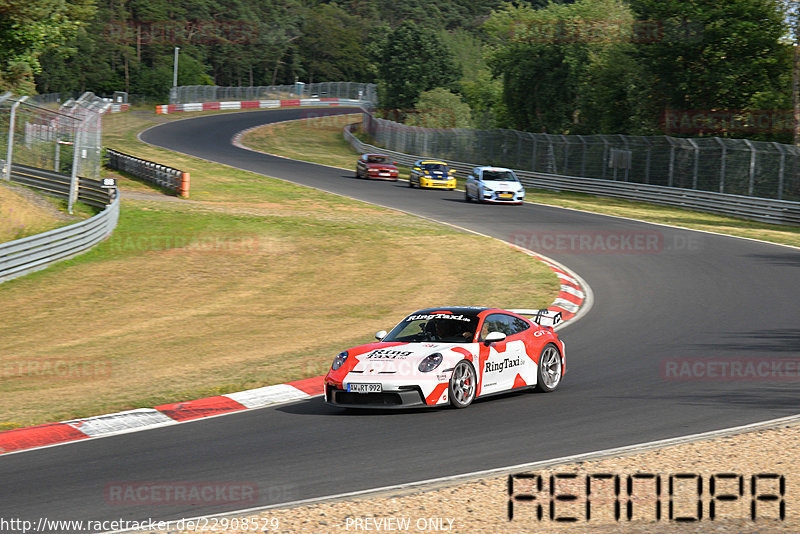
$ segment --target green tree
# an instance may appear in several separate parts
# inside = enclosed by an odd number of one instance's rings
[[[81,25],[93,16],[94,8],[92,0],[75,0],[68,2],[57,0],[38,0],[34,2],[26,0],[0,0],[0,86],[6,90],[11,90],[20,94],[29,94],[35,91],[33,76],[41,71],[40,56],[45,52],[61,45],[76,34]]]
[[[464,29],[458,29],[453,31],[440,31],[439,35],[443,42],[454,55],[454,60],[462,75],[456,85],[463,100],[469,105],[473,122],[472,127],[482,129],[495,128],[496,115],[501,102],[502,88],[501,82],[493,77],[484,57],[486,48],[484,43],[480,37]]]
[[[444,88],[436,88],[431,90],[422,92],[415,107],[415,113],[408,115],[406,123],[410,125],[431,128],[469,128],[473,127],[470,106],[462,100],[460,96]]]
[[[629,105],[626,95],[630,89],[628,76],[619,77],[632,67],[629,62],[620,63],[625,57],[623,49],[631,38],[633,16],[623,0],[583,0],[570,5],[551,4],[541,9],[511,5],[492,14],[485,26],[494,50],[489,59],[493,74],[502,80],[502,95],[505,112],[499,118],[500,125],[526,130],[560,133],[580,133],[590,130],[598,131],[615,124],[609,117]],[[597,82],[605,84],[601,89]]]
[[[757,94],[771,91],[786,68],[786,46],[779,43],[786,29],[778,3],[774,0],[728,0],[724,2],[713,0],[631,0],[631,6],[638,19],[657,21],[663,26],[663,36],[654,42],[637,45],[633,56],[645,71],[646,92],[649,96],[647,104],[651,124],[657,124],[657,117],[665,110],[690,110],[747,109]]]
[[[405,22],[389,33],[380,54],[379,75],[379,96],[384,107],[396,109],[412,109],[421,92],[438,87],[452,88],[460,75],[452,56],[437,34],[421,27],[412,22]]]
[[[309,11],[303,27],[302,36],[298,42],[298,50],[305,60],[308,82],[343,81],[369,82],[374,80],[374,70],[371,64],[364,44],[369,30],[366,21],[350,14],[338,6],[329,4],[320,4]]]

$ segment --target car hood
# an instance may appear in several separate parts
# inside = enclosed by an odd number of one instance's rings
[[[393,165],[387,164],[380,164],[368,163],[367,166],[369,169],[386,170],[397,170],[397,167]]]
[[[356,356],[358,362],[352,370],[366,372],[372,371],[379,372],[404,372],[411,371],[416,368],[421,360],[430,355],[438,352],[444,354],[451,349],[458,347],[466,349],[474,344],[470,343],[446,343],[427,342],[423,343],[403,343],[399,344],[387,343],[387,347],[382,347],[377,344],[373,344],[372,348]],[[410,368],[405,370],[405,366]]]
[[[517,182],[495,181],[484,181],[483,183],[484,187],[491,190],[510,191],[517,191],[523,188],[522,187],[521,183]]]

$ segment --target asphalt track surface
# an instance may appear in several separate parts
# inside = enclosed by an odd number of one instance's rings
[[[357,180],[347,171],[274,157],[236,148],[229,143],[234,133],[261,124],[350,109],[297,109],[223,114],[167,123],[141,135],[146,142],[256,172],[440,220],[510,241],[558,236],[624,237],[638,234],[660,243],[640,253],[541,249],[544,253],[568,266],[588,282],[596,297],[592,310],[578,322],[559,331],[567,346],[568,371],[558,391],[548,394],[522,392],[476,402],[466,410],[443,409],[401,412],[351,413],[324,405],[320,398],[139,432],[0,457],[0,517],[64,519],[175,519],[479,471],[730,427],[800,413],[799,380],[675,380],[665,376],[668,360],[795,359],[800,352],[800,251],[792,248],[532,204],[516,207],[464,203],[462,192],[424,191],[393,183]],[[253,503],[121,506],[108,503],[108,484],[135,482],[211,481],[256,483],[259,493]],[[408,273],[417,276],[441,280],[441,273]]]

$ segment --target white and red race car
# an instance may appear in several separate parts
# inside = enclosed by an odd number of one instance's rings
[[[367,407],[390,408],[449,405],[459,408],[467,407],[477,398],[521,388],[533,387],[546,393],[557,388],[565,371],[565,347],[552,327],[561,321],[561,313],[545,310],[509,310],[469,307],[445,307],[420,310],[408,316],[389,332],[381,331],[376,334],[377,342],[349,349],[338,354],[324,379],[325,401],[332,405],[362,408]]]

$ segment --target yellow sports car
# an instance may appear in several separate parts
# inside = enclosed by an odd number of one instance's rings
[[[456,185],[455,173],[457,169],[450,169],[447,163],[436,160],[419,160],[414,163],[409,175],[409,187],[433,188],[450,190],[455,189]]]

